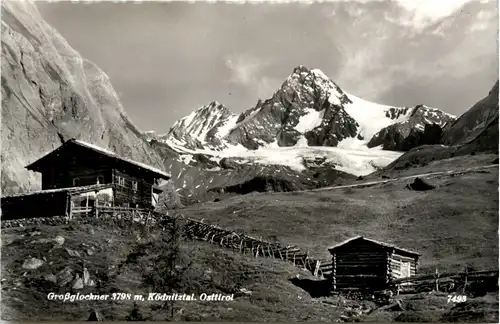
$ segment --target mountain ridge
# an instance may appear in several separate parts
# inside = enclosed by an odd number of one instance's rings
[[[336,147],[343,141],[356,139],[367,144],[383,129],[398,122],[404,122],[413,119],[404,130],[396,130],[408,137],[408,129],[416,129],[415,132],[422,132],[426,124],[436,124],[442,127],[456,117],[443,111],[423,105],[411,107],[396,107],[372,103],[345,92],[319,69],[310,69],[302,65],[295,67],[276,92],[267,100],[259,100],[255,106],[239,114],[232,113],[227,107],[215,101],[197,109],[187,116],[174,123],[167,134],[152,137],[174,147],[183,146],[193,150],[207,150],[220,151],[232,146],[242,146],[251,151],[274,143],[283,148],[305,143],[309,146],[327,146]],[[178,126],[188,119],[190,123],[209,125],[204,129],[197,129],[198,134],[211,135],[194,139],[188,130]],[[225,111],[218,115],[217,123],[209,123],[193,119],[205,117],[206,113],[199,113],[210,108]],[[222,133],[216,129],[225,124]],[[419,116],[415,116],[417,111],[421,112]]]

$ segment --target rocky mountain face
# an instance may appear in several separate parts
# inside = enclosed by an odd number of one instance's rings
[[[448,123],[444,128],[439,142],[432,145],[423,145],[413,148],[382,169],[381,172],[387,172],[425,165],[433,161],[480,153],[498,154],[499,140],[499,82],[497,81],[487,96],[479,101],[457,119],[453,122]],[[498,163],[498,157],[495,162]],[[490,163],[496,163],[492,161]]]
[[[448,125],[454,121],[455,117],[439,110],[421,105],[412,108],[408,117],[403,121],[395,123],[383,128],[373,136],[367,145],[369,148],[382,145],[383,149],[387,150],[402,151],[407,151],[415,147],[423,145],[437,144],[441,141],[442,130],[445,125]]]
[[[59,146],[63,140],[75,137],[112,150],[121,155],[158,167],[163,168],[162,159],[158,153],[148,145],[140,131],[135,127],[127,116],[106,74],[93,63],[83,58],[65,41],[61,35],[44,21],[32,2],[2,1],[1,31],[2,53],[1,59],[2,115],[2,147],[1,152],[2,172],[1,177],[2,195],[28,190],[39,189],[41,181],[37,174],[27,171],[24,167]]]
[[[320,146],[335,146],[340,140],[357,135],[358,125],[356,121],[346,113],[342,103],[352,103],[341,89],[330,80],[319,70],[311,70],[303,66],[298,66],[285,81],[277,92],[269,99],[263,102],[259,101],[256,106],[238,115],[231,113],[228,108],[216,102],[211,103],[198,109],[186,117],[176,122],[166,135],[157,136],[157,140],[191,149],[208,149],[219,150],[231,145],[241,145],[248,149],[256,149],[260,146],[277,141],[278,146],[294,146],[302,136],[309,145]]]
[[[255,149],[262,145],[268,144],[277,141],[278,146],[282,147],[293,146],[302,138],[311,146],[335,146],[343,139],[357,136],[359,124],[345,111],[343,104],[352,103],[342,90],[330,80],[320,70],[311,70],[303,66],[298,66],[285,81],[277,92],[269,99],[255,107],[251,113],[244,114],[239,118],[238,123],[227,136],[228,143],[240,144],[249,149]]]
[[[498,137],[499,109],[499,82],[497,81],[486,97],[479,101],[472,107],[458,118],[455,122],[449,125],[445,129],[441,139],[441,143],[450,146],[466,146],[473,150],[483,152],[498,152]]]
[[[455,117],[436,109],[421,105],[414,107],[391,107],[368,102],[346,93],[320,70],[298,65],[271,98],[264,101],[259,101],[256,106],[238,115],[231,113],[228,108],[216,102],[200,108],[174,124],[169,133],[159,136],[150,133],[146,136],[168,144],[177,149],[188,148],[192,150],[212,150],[219,151],[231,146],[240,146],[252,150],[274,143],[281,147],[288,147],[297,145],[310,146],[326,146],[335,147],[343,140],[352,138],[362,142],[369,147],[382,145],[385,150],[404,151],[416,146],[439,140],[441,128],[448,123],[453,121]]]
[[[213,148],[222,147],[220,139],[226,135],[229,130],[234,124],[238,116],[230,112],[228,108],[218,102],[214,101],[209,104],[198,109],[175,123],[170,130],[168,134],[157,137],[157,139],[164,142],[168,140],[170,142],[179,144],[187,148],[194,149],[203,149],[205,144]]]

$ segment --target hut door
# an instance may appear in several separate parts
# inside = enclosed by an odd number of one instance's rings
[[[410,262],[401,262],[401,278],[405,278],[410,277],[410,266],[411,268]]]

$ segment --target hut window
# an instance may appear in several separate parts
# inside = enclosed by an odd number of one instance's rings
[[[98,176],[97,179],[97,184],[103,184],[104,182],[103,176]]]
[[[135,193],[138,189],[138,185],[137,181],[132,181],[132,188]]]
[[[118,184],[121,186],[125,186],[125,180],[124,178],[119,176],[118,179]]]
[[[76,177],[77,178],[73,178],[73,186],[80,186],[80,178]]]

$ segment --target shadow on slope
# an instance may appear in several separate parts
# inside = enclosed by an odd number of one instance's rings
[[[181,199],[181,203],[186,206],[197,203],[222,199],[230,195],[247,194],[253,192],[284,192],[306,190],[328,186],[346,184],[355,180],[356,176],[336,170],[332,167],[318,167],[299,172],[286,166],[257,164],[239,164],[230,168],[219,167],[208,169],[202,166],[189,166],[182,162],[172,158],[165,162],[166,168],[172,175],[172,180]]]
[[[481,151],[498,149],[498,120],[499,98],[499,82],[497,81],[486,97],[479,101],[472,107],[458,118],[455,122],[445,129],[441,142],[446,145],[457,145],[472,144],[479,141],[481,143],[475,143],[478,146],[476,150]],[[496,138],[484,135],[491,126],[496,126]],[[490,140],[486,146],[481,140],[482,137],[488,137]],[[493,134],[495,131],[489,130]]]
[[[326,279],[320,280],[316,280],[304,278],[292,277],[294,278],[289,279],[292,284],[302,289],[308,293],[313,298],[325,297],[330,295],[330,286],[331,282]]]
[[[302,172],[296,172],[287,167],[279,166],[268,166],[248,180],[244,182],[219,188],[212,189],[211,192],[227,193],[246,194],[254,192],[289,192],[314,189],[328,186],[345,184],[353,181],[356,177],[347,173],[328,168],[317,168],[313,170],[306,170]]]

